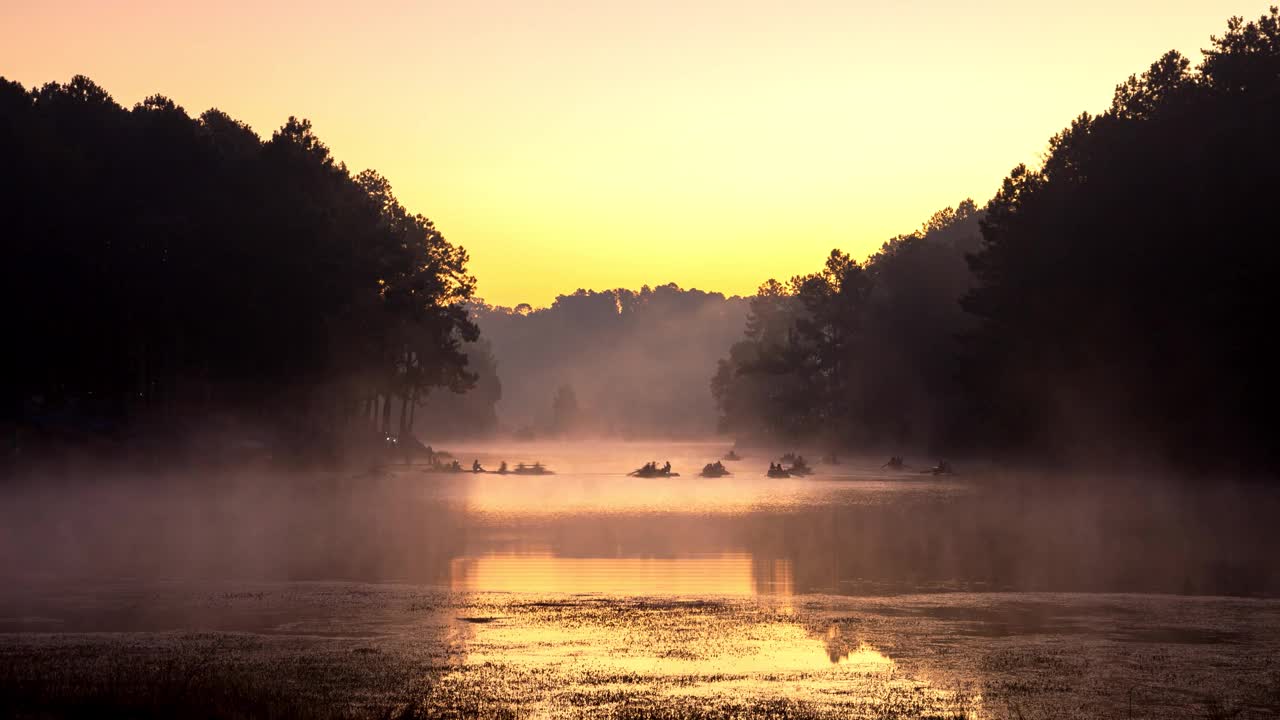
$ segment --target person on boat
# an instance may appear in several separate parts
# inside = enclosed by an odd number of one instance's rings
[[[526,470],[526,465],[522,462],[518,464],[516,468],[516,472],[522,472]]]
[[[953,474],[953,470],[951,464],[945,460],[940,460],[935,466],[920,472],[935,475],[946,475]]]
[[[500,462],[500,466],[498,472],[501,474],[506,474],[508,471],[508,466],[505,460]]]
[[[483,469],[478,460],[478,459],[473,460],[472,471],[474,473],[478,473],[483,472]]]
[[[542,473],[544,470],[544,466],[538,461],[533,465],[533,470],[537,473]]]
[[[672,468],[671,464],[668,460],[664,466],[662,470],[662,474],[670,474]]]

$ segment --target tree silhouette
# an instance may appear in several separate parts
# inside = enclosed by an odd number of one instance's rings
[[[1110,108],[1098,115],[1082,114],[1052,139],[1042,168],[1014,167],[983,212],[970,201],[937,214],[913,235],[894,238],[861,267],[837,250],[822,271],[781,284],[770,280],[752,300],[745,337],[719,366],[711,385],[727,431],[769,438],[817,437],[862,448],[908,444],[952,451],[981,449],[1012,455],[1119,462],[1156,458],[1183,468],[1275,469],[1280,458],[1268,421],[1280,402],[1280,382],[1273,368],[1276,354],[1275,311],[1280,305],[1280,245],[1274,208],[1280,189],[1280,12],[1273,8],[1254,22],[1233,18],[1196,65],[1172,51],[1117,87]]]
[[[989,206],[980,250],[972,260],[979,284],[963,301],[984,322],[973,343],[987,439],[998,446],[1065,455],[1153,453],[1182,464],[1275,466],[1277,452],[1265,428],[1280,396],[1272,365],[1279,254],[1273,204],[1280,191],[1280,151],[1274,137],[1280,118],[1280,17],[1275,8],[1254,23],[1231,19],[1225,36],[1215,38],[1198,68],[1174,51],[1117,87],[1111,107],[1099,116],[1082,115],[1052,139],[1043,169],[1015,168]]]
[[[770,279],[751,300],[744,336],[720,362],[710,387],[721,413],[721,429],[746,438],[778,442],[813,439],[839,446],[875,446],[909,442],[924,445],[939,445],[947,440],[949,418],[931,407],[958,393],[954,385],[955,337],[968,322],[956,301],[972,282],[963,255],[977,245],[979,211],[970,200],[935,214],[917,233],[892,239],[862,265],[845,253],[833,249],[821,271],[782,283]]]
[[[553,427],[556,432],[561,434],[573,432],[578,426],[580,411],[576,395],[572,387],[568,385],[562,385],[557,391],[552,401],[553,415]]]
[[[410,433],[413,413],[390,417],[393,400],[412,410],[432,386],[464,391],[473,381],[461,343],[478,335],[463,306],[475,289],[465,251],[449,243],[426,218],[403,209],[385,179],[370,170],[353,177],[314,133],[309,121],[291,118],[265,143],[243,124],[214,109],[194,119],[172,101],[157,94],[126,110],[89,79],[79,75],[66,84],[50,83],[31,91],[0,78],[1,223],[7,243],[0,289],[15,351],[6,353],[0,417],[19,450],[93,437],[125,445],[152,444],[152,450],[177,448],[197,423],[233,422],[275,438],[277,446],[311,454],[362,432]]]

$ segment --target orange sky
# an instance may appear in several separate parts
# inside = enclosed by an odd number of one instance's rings
[[[0,6],[0,75],[30,85],[86,73],[127,106],[156,91],[172,97],[194,115],[216,105],[267,136],[291,114],[311,118],[320,137],[354,170],[373,166],[389,178],[404,204],[433,218],[449,239],[469,249],[481,296],[494,303],[547,305],[560,291],[667,283],[747,294],[763,280],[815,270],[833,246],[864,257],[891,235],[915,229],[933,211],[969,196],[983,203],[1017,162],[1036,162],[1049,137],[1081,111],[1105,108],[1114,85],[1173,47],[1194,58],[1231,15],[1259,16],[1268,3],[1230,0],[1083,0],[1079,2],[899,0],[895,2],[836,1],[636,2],[501,0],[362,3],[328,0],[303,3],[5,0]]]

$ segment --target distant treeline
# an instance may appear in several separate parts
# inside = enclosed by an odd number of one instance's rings
[[[0,223],[5,255],[0,276],[0,301],[5,313],[0,418],[7,454],[24,452],[42,443],[91,437],[113,447],[141,439],[170,443],[196,423],[210,432],[216,424],[239,428],[226,436],[299,449],[333,448],[338,437],[403,433],[412,427],[417,404],[433,386],[463,391],[475,381],[460,343],[478,337],[464,307],[474,288],[464,249],[449,244],[429,220],[400,206],[385,179],[371,170],[352,175],[314,135],[308,122],[292,118],[265,143],[250,128],[215,109],[193,118],[170,100],[156,95],[126,110],[87,77],[30,90],[0,78]]]
[[[1276,320],[1280,296],[1280,17],[1275,8],[1255,22],[1233,19],[1196,66],[1174,51],[1117,87],[1110,109],[1099,115],[1082,115],[1052,139],[1042,168],[1015,167],[986,209],[967,203],[934,217],[919,233],[893,240],[863,265],[835,251],[821,272],[782,284],[770,280],[752,301],[745,340],[736,345],[711,382],[726,430],[773,439],[818,438],[834,446],[917,447],[949,452],[972,450],[1117,460],[1155,457],[1187,466],[1276,468],[1280,451],[1270,428],[1280,403]]]
[[[582,291],[557,297],[551,307],[535,310],[527,305],[508,308],[476,303],[473,317],[491,343],[503,385],[499,416],[509,429],[533,436],[588,434],[622,437],[681,437],[710,435],[716,431],[716,409],[706,390],[706,371],[738,335],[748,308],[744,299],[667,284],[653,288]]]

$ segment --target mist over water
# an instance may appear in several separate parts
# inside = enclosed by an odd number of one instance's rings
[[[434,472],[422,464],[391,464],[367,472],[195,471],[147,477],[82,474],[5,488],[0,511],[0,674],[22,687],[98,686],[105,661],[136,685],[167,687],[152,667],[183,668],[219,688],[246,673],[297,688],[297,697],[328,704],[320,687],[377,715],[389,703],[407,703],[429,714],[467,706],[483,717],[513,712],[558,716],[622,705],[643,717],[660,706],[677,715],[741,706],[753,717],[782,702],[800,715],[1015,717],[1002,702],[1054,716],[1088,696],[1089,717],[1122,704],[1130,687],[1143,687],[1145,705],[1194,718],[1186,698],[1159,688],[1162,673],[1193,678],[1215,702],[1269,702],[1266,658],[1280,647],[1273,519],[1280,507],[1275,488],[1237,483],[1183,485],[1152,477],[1053,477],[973,465],[948,478],[882,469],[883,458],[846,457],[806,478],[768,478],[765,471],[781,450],[741,448],[726,478],[699,478],[698,470],[727,451],[725,443],[460,443],[448,449],[466,466],[543,462],[555,475],[535,476]],[[670,461],[680,477],[641,479],[625,473],[651,460]],[[1038,680],[1043,667],[1073,668],[1070,680]],[[1202,666],[1199,648],[1213,648],[1223,666]]]
[[[715,443],[520,443],[459,445],[452,450],[467,465],[541,461],[556,472],[546,476],[431,473],[422,465],[389,465],[373,473],[274,472],[264,469],[205,475],[199,471],[156,477],[93,476],[6,488],[0,566],[9,578],[180,578],[214,580],[411,582],[471,591],[523,591],[659,594],[873,593],[963,589],[1265,595],[1280,593],[1274,558],[1278,547],[1269,525],[1280,509],[1280,494],[1270,487],[1227,481],[1191,485],[1142,476],[1047,476],[974,466],[956,477],[938,477],[880,469],[881,458],[846,458],[838,465],[821,464],[810,478],[768,479],[769,453],[746,450],[727,478],[700,478],[696,472],[726,449]],[[624,474],[650,460],[671,461],[681,477],[641,479]]]

